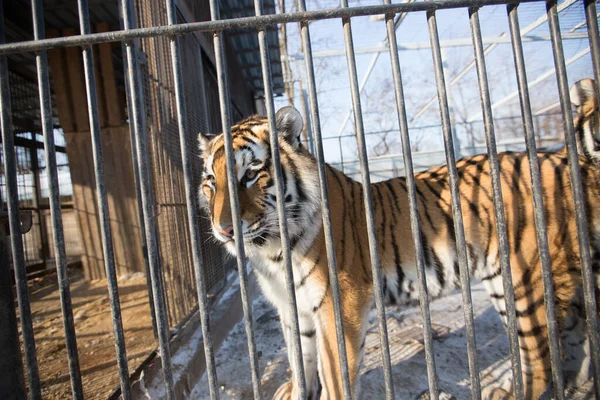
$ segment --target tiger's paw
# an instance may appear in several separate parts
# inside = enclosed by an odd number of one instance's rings
[[[456,400],[458,399],[454,396],[443,391],[439,391],[439,397],[438,395],[439,400]],[[430,392],[427,390],[425,390],[418,395],[415,400],[430,400],[431,398]]]
[[[288,381],[279,387],[279,388],[275,393],[273,397],[273,400],[292,400],[293,398],[293,385],[291,381]]]
[[[486,387],[482,392],[482,398],[485,400],[513,400],[516,398],[512,394],[504,389],[496,387]]]

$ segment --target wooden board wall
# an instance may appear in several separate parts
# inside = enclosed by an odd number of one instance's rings
[[[144,271],[144,264],[133,171],[129,126],[126,122],[124,92],[117,87],[112,52],[114,44],[107,43],[94,46],[95,73],[104,163],[104,180],[107,192],[115,261],[118,274]],[[90,130],[81,51],[79,47],[48,50],[52,82],[61,125],[65,133],[73,190],[74,203],[83,244],[83,254],[82,259],[86,278],[92,280],[106,277],[100,230]],[[72,36],[77,32],[71,28],[62,31],[48,30],[47,37]],[[98,24],[95,31],[100,32],[109,30],[106,24]]]

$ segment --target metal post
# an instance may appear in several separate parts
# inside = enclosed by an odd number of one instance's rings
[[[6,190],[8,214],[10,229],[10,239],[18,302],[27,376],[29,395],[32,400],[41,400],[41,392],[35,342],[32,322],[30,304],[21,234],[16,166],[13,129],[11,113],[11,106],[8,69],[6,57],[0,57],[0,127],[2,139],[2,147],[4,163],[4,171],[6,178]],[[0,45],[5,43],[5,31],[3,6],[0,2]]]
[[[547,249],[546,224],[543,203],[543,194],[541,188],[541,179],[536,147],[529,93],[517,9],[517,5],[509,5],[507,8],[513,52],[519,90],[519,94],[532,184],[534,207],[534,214],[537,238],[543,275],[551,274],[551,267]],[[515,311],[513,301],[507,301],[507,312],[509,328],[509,339],[511,343],[511,354],[513,358],[513,378],[515,383],[515,394],[520,398],[524,397],[523,388],[523,383],[520,360],[517,365],[516,357],[519,353],[516,321],[511,322],[511,317]],[[554,306],[554,301],[547,301],[554,298],[551,278],[544,281],[544,290],[546,298],[546,312],[551,311]],[[509,295],[506,291],[508,282],[503,278],[505,289],[505,300],[514,300],[514,292]],[[551,317],[547,319],[549,332],[555,328]],[[560,381],[555,389],[562,389],[562,381]],[[562,390],[560,390],[559,396],[562,396]],[[550,345],[551,349],[556,345]]]
[[[584,0],[586,19],[593,66],[594,74],[594,78],[596,86],[596,98],[600,98],[600,37],[597,19],[597,8],[594,0]]]
[[[428,290],[425,279],[425,268],[424,253],[417,205],[416,188],[406,109],[402,79],[397,46],[396,32],[393,21],[393,14],[386,14],[386,21],[387,34],[390,45],[390,56],[395,93],[396,103],[403,155],[408,199],[410,220],[414,246],[418,285],[420,310],[423,320],[423,331],[425,354],[428,377],[428,382],[430,398],[437,399],[439,395],[438,390],[438,379],[435,366],[435,360],[433,352],[433,338],[430,315]],[[385,0],[386,4],[391,0]]]
[[[448,183],[450,188],[455,237],[461,287],[467,342],[468,356],[472,395],[474,399],[480,399],[480,387],[476,343],[475,338],[473,312],[470,284],[469,267],[463,221],[462,209],[455,152],[458,145],[455,141],[455,130],[452,126],[448,96],[446,89],[444,68],[445,67],[439,44],[439,38],[435,11],[428,11],[427,15],[437,89],[438,95],[448,174]]]
[[[133,130],[135,138],[135,148],[139,172],[141,199],[148,254],[148,258],[158,335],[159,349],[162,362],[162,370],[165,382],[165,399],[174,400],[174,386],[169,342],[170,336],[166,310],[162,294],[161,271],[158,259],[158,242],[155,230],[152,188],[147,130],[145,118],[144,105],[142,101],[143,92],[139,62],[135,51],[136,47],[133,42],[126,42],[126,49],[127,79],[131,101],[130,120],[133,124]],[[135,20],[133,0],[119,0],[125,31],[132,29]]]
[[[30,150],[31,170],[33,179],[34,189],[32,198],[33,202],[33,207],[38,217],[40,241],[40,259],[41,259],[45,270],[47,261],[49,259],[48,234],[45,222],[45,218],[41,209],[40,206],[42,196],[41,193],[41,186],[40,184],[38,154],[37,147],[33,146]],[[36,134],[31,131],[31,139],[34,144],[36,141]]]
[[[360,162],[366,220],[371,262],[371,266],[374,289],[374,294],[377,311],[381,353],[382,353],[384,377],[386,392],[386,398],[390,400],[394,398],[391,361],[385,311],[382,279],[382,271],[376,234],[375,218],[372,195],[364,128],[358,80],[350,18],[342,18],[345,42],[346,55],[350,80],[351,93],[354,115],[355,131]],[[348,8],[348,0],[341,0],[341,8]]]
[[[178,122],[179,138],[184,178],[185,197],[187,208],[188,225],[191,242],[193,262],[196,281],[199,311],[206,364],[211,399],[218,400],[218,390],[214,351],[210,326],[209,313],[201,250],[201,242],[198,229],[196,194],[193,187],[192,152],[188,145],[187,112],[184,94],[184,86],[181,62],[181,55],[178,36],[171,36],[170,44]],[[177,12],[174,0],[166,0],[167,13],[169,25],[175,25],[177,21]]]
[[[567,74],[556,5],[556,0],[550,0],[546,3],[558,86],[560,103],[565,127],[565,142],[567,150],[571,185],[573,197],[580,255],[587,326],[591,362],[594,380],[594,389],[596,398],[600,398],[600,333],[598,329],[597,303],[595,297],[595,292],[597,283],[592,270],[588,224],[586,213],[586,207],[579,163],[579,159],[570,101]],[[557,335],[555,354],[552,354],[553,371],[560,368],[560,354],[558,350],[558,328],[549,326],[550,339],[552,343],[552,334]],[[563,378],[562,373],[554,379]],[[559,385],[557,391],[563,388]],[[550,299],[546,299],[547,306]]]
[[[351,391],[342,312],[341,305],[336,254],[333,235],[327,178],[325,166],[322,134],[320,126],[320,118],[318,108],[318,101],[310,35],[308,22],[300,22],[300,30],[302,50],[305,56],[305,69],[307,81],[312,130],[315,136],[315,150],[321,198],[321,205],[323,226],[328,264],[329,280],[331,286],[338,351],[344,398],[349,400],[352,395]],[[305,0],[297,0],[297,9],[301,12],[306,12]]]
[[[301,84],[302,106],[303,118],[305,122],[305,128],[307,132],[308,142],[308,149],[310,153],[314,156],[315,152],[314,137],[311,125],[309,110],[308,95],[306,89],[304,89],[301,80]]]
[[[0,375],[0,398],[8,400],[24,400],[27,398],[26,394],[18,333],[18,329],[13,296],[13,289],[11,283],[11,276],[7,232],[8,228],[6,215],[0,210],[0,320],[2,323],[0,326],[0,371],[4,371]]]
[[[219,101],[226,159],[227,177],[234,232],[234,239],[237,256],[237,265],[240,282],[240,288],[250,360],[252,377],[254,398],[257,400],[262,399],[257,350],[254,335],[254,323],[252,315],[252,309],[247,288],[247,282],[246,261],[237,188],[238,179],[236,174],[230,118],[231,119],[229,90],[227,74],[226,61],[223,44],[223,32],[213,32],[213,42],[215,51],[216,67],[219,96]],[[213,22],[220,19],[220,10],[217,0],[210,0],[210,8],[211,18]]]
[[[104,262],[106,271],[112,318],[113,332],[115,339],[115,347],[120,379],[122,398],[127,399],[131,398],[126,348],[121,313],[115,264],[107,196],[107,191],[105,186],[103,169],[104,163],[102,148],[100,122],[98,111],[95,76],[94,72],[93,51],[91,46],[84,46],[83,51],[83,59],[87,101],[92,143],[93,160],[97,193],[97,197],[102,243]],[[85,35],[91,33],[89,15],[88,0],[78,0],[78,8],[81,33]]]
[[[127,109],[129,116],[129,131],[131,147],[133,169],[134,175],[134,182],[136,190],[136,196],[138,216],[139,221],[142,246],[142,252],[144,260],[144,269],[147,288],[152,288],[150,269],[148,257],[148,249],[146,236],[146,232],[143,214],[143,209],[139,171],[139,166],[136,149],[136,136],[134,132],[135,126],[132,122],[133,117],[132,112],[132,108],[131,89],[129,85],[129,80],[125,78],[125,86]],[[151,289],[146,292],[148,292],[153,333],[156,340],[158,337],[158,333],[156,319],[156,314],[154,306],[154,299],[153,292]],[[121,9],[119,9],[119,16],[121,29],[124,29],[124,17]],[[127,58],[127,53],[125,44],[121,42],[123,60]],[[138,52],[137,42],[133,41],[131,45],[134,49],[134,55]],[[124,76],[127,76],[127,64],[123,62],[124,72]],[[144,98],[140,92],[139,97]],[[143,104],[143,100],[140,102]]]
[[[281,164],[281,159],[279,145],[279,137],[276,125],[271,68],[268,46],[266,29],[263,27],[258,29],[258,40],[259,44],[265,97],[265,102],[269,125],[269,135],[276,192],[276,198],[282,255],[285,268],[285,280],[286,290],[290,307],[291,333],[292,338],[291,342],[294,366],[295,380],[298,386],[298,394],[300,399],[307,399],[307,393],[299,324],[292,264],[292,258],[286,212],[284,179]],[[258,17],[263,14],[263,7],[262,0],[254,0],[255,13]]]

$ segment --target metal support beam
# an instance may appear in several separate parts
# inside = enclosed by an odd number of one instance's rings
[[[18,333],[17,320],[15,310],[15,304],[11,279],[9,248],[10,247],[6,233],[8,221],[4,215],[0,215],[0,320],[2,323],[0,326],[0,371],[4,371],[0,375],[0,398],[8,400],[23,400],[27,398],[26,394]]]

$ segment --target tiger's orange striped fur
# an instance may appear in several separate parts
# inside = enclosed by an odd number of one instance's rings
[[[294,108],[285,108],[276,113],[286,196],[285,200],[290,233],[305,375],[310,398],[342,399],[341,376],[321,212],[316,161],[300,143],[301,117]],[[539,254],[537,248],[528,160],[524,153],[501,153],[499,157],[518,322],[524,383],[527,399],[536,399],[551,388],[551,374]],[[232,127],[242,224],[246,251],[265,295],[278,310],[286,342],[290,348],[290,313],[286,294],[272,168],[267,119],[254,116]],[[538,153],[542,181],[565,373],[571,386],[582,385],[590,376],[585,330],[579,252],[566,153]],[[357,385],[363,352],[367,315],[373,303],[373,288],[361,185],[328,165],[327,179],[340,285],[345,337],[354,398],[358,391]],[[489,164],[485,154],[460,160],[457,164],[470,272],[473,277],[483,281],[498,311],[505,318],[504,292],[501,279]],[[410,225],[406,183],[404,177],[371,184],[386,298],[390,304],[418,299],[414,250]],[[427,286],[431,297],[438,297],[459,287],[458,269],[447,167],[438,167],[416,175],[417,200],[426,267]],[[200,137],[205,164],[201,192],[210,215],[214,234],[234,254],[232,218],[227,185],[223,136]],[[579,160],[584,187],[594,272],[597,280],[600,267],[600,170],[592,163],[594,148]],[[579,133],[593,135],[598,125],[589,121],[598,115],[593,91],[579,97],[577,128]],[[276,392],[274,399],[296,399],[299,393],[293,378]],[[485,398],[511,398],[509,381],[501,388],[487,388]]]

